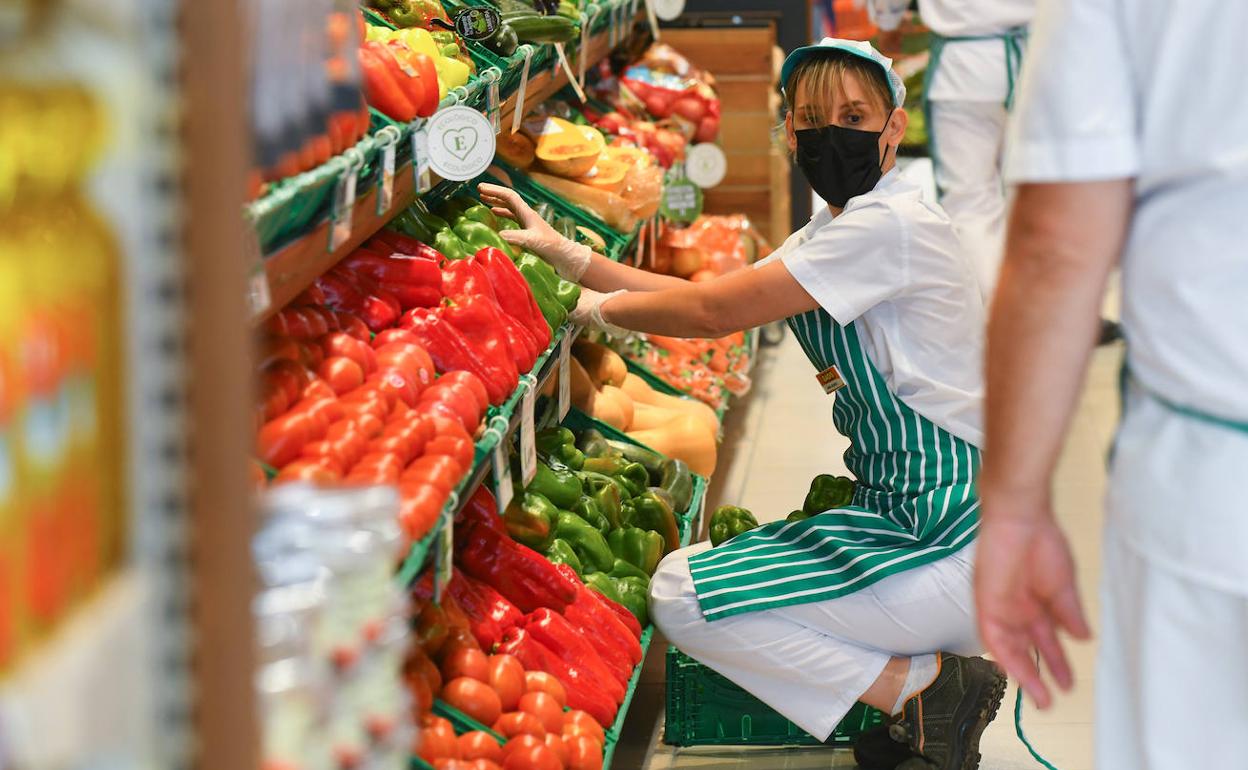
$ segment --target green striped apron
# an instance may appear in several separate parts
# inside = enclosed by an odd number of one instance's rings
[[[775,522],[740,535],[730,541],[691,557],[689,563],[697,598],[707,620],[788,605],[821,601],[853,593],[886,577],[941,559],[970,544],[977,530],[979,502],[973,487],[980,464],[980,450],[932,423],[896,397],[862,349],[854,323],[840,327],[825,310],[818,309],[787,320],[817,372],[836,365],[846,386],[837,391],[833,413],[835,427],[852,442],[845,456],[846,465],[858,481],[852,505],[796,522]]]

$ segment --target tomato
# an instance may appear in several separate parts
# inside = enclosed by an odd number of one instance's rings
[[[578,734],[564,739],[566,750],[565,766],[567,770],[603,770],[603,743],[589,736],[582,734]]]
[[[318,315],[325,322],[327,333],[332,333],[339,330],[340,324],[335,311],[320,303],[306,303],[306,310]]]
[[[458,622],[467,622],[458,607],[444,598],[444,609],[446,613],[449,631],[447,640],[436,657],[437,661],[442,664],[452,656],[466,650],[481,651],[480,645],[468,627],[457,625]]]
[[[336,394],[342,395],[360,386],[364,381],[364,373],[360,365],[352,359],[345,356],[331,356],[323,361],[318,370],[318,375],[329,384]]]
[[[334,332],[323,337],[320,341],[321,347],[327,357],[340,356],[348,357],[357,363],[367,376],[377,369],[377,361],[375,352],[367,343],[346,332]]]
[[[416,754],[427,762],[442,758],[459,759],[458,741],[452,725],[448,720],[435,717],[427,717],[422,722],[416,745]]]
[[[519,701],[519,707],[520,711],[532,714],[540,720],[547,732],[561,734],[564,720],[562,706],[549,692],[526,692]]]
[[[427,683],[435,698],[440,695],[443,681],[440,671],[430,658],[424,652],[417,650],[412,653],[405,666],[410,676],[419,677]]]
[[[390,407],[384,395],[367,384],[341,397],[342,402],[345,413],[366,413],[371,414],[379,420],[383,420],[389,415]]]
[[[420,396],[420,404],[438,404],[450,407],[453,416],[457,418],[466,431],[473,431],[479,423],[484,412],[479,406],[475,396],[468,385],[463,384],[449,383],[443,384],[440,379]]]
[[[365,343],[369,343],[371,337],[371,333],[366,324],[358,317],[350,313],[343,311],[335,311],[335,316],[338,322],[338,328],[342,331],[360,340]]]
[[[419,714],[430,711],[433,705],[434,695],[426,679],[418,675],[416,676],[408,677],[406,681],[412,700],[414,706]]]
[[[411,460],[414,453],[411,441],[405,436],[397,433],[388,435],[384,434],[372,440],[368,445],[368,453],[386,453],[393,454],[398,457],[401,465],[406,466]]]
[[[502,748],[502,755],[504,759],[511,753],[519,749],[523,749],[538,746],[544,746],[544,736],[539,737],[529,734],[519,734],[506,741]]]
[[[473,373],[465,371],[454,371],[443,375],[436,381],[467,385],[477,399],[479,410],[483,413],[489,406],[489,398],[484,383]]]
[[[310,370],[304,370],[308,372],[308,377],[302,389],[299,400],[305,400],[312,401],[324,399],[333,399],[338,396],[327,383],[313,375]]]
[[[330,332],[330,323],[326,316],[321,313],[322,308],[315,306],[306,306],[298,309],[304,318],[311,332],[309,338],[313,339],[321,337]]]
[[[477,759],[472,762],[472,770],[502,770],[501,765],[497,762],[485,759]]]
[[[404,329],[393,328],[382,331],[375,336],[372,341],[372,347],[377,350],[393,342],[401,342],[419,347],[421,346],[419,340],[411,331]]]
[[[505,711],[515,710],[524,691],[524,670],[518,659],[510,655],[500,654],[490,656],[488,660],[488,683],[498,692],[502,706]]]
[[[435,604],[431,604],[425,606],[418,616],[414,631],[419,645],[426,656],[435,655],[445,643],[450,631],[443,610]]]
[[[562,733],[565,737],[581,734],[586,735],[596,740],[601,744],[605,744],[605,733],[603,727],[587,712],[580,710],[570,710],[564,713],[564,723]]]
[[[452,457],[457,460],[463,468],[472,468],[475,452],[475,446],[471,440],[462,436],[442,435],[434,438],[425,445],[425,455],[435,455],[444,454]]]
[[[300,361],[310,369],[314,370],[318,368],[325,358],[325,354],[317,344],[308,342],[299,342]]]
[[[427,534],[442,512],[448,498],[447,493],[432,485],[416,482],[400,483],[400,506],[399,521],[407,537],[416,541]]]
[[[561,682],[551,674],[539,671],[526,671],[525,676],[526,693],[539,692],[544,692],[553,696],[560,707],[566,706],[567,700],[566,691]]]
[[[412,376],[422,389],[433,380],[435,370],[430,357],[423,347],[414,342],[395,341],[376,348],[378,364],[382,368],[389,366],[402,369],[406,373]]]
[[[284,391],[278,387],[267,387],[261,394],[261,419],[265,422],[277,418],[287,411],[289,407],[289,401]]]
[[[562,765],[567,762],[568,750],[562,737],[554,733],[548,733],[543,740],[544,745],[554,753]]]
[[[484,682],[464,676],[449,681],[443,688],[442,699],[447,703],[463,712],[477,721],[488,725],[498,721],[502,712],[498,695]]]
[[[395,404],[401,403],[409,407],[415,405],[421,393],[421,388],[412,376],[396,368],[387,368],[371,376],[369,381],[374,383],[377,388],[389,398],[393,398]]]
[[[414,461],[401,475],[401,480],[426,483],[449,492],[457,487],[465,472],[456,459],[445,455],[425,455]]]
[[[444,676],[448,680],[465,677],[488,684],[488,661],[486,655],[478,649],[460,648],[444,659],[441,669]]]
[[[503,770],[563,770],[562,764],[554,753],[550,749],[544,746],[537,746],[518,748],[509,754],[503,764]]]
[[[402,460],[394,453],[368,451],[355,466],[351,468],[346,478],[347,482],[379,484],[396,484],[402,468]]]
[[[270,466],[280,468],[298,458],[304,445],[316,439],[314,435],[314,419],[304,412],[289,412],[264,424],[259,431],[256,450],[259,459]]]
[[[284,391],[289,404],[293,404],[299,400],[303,391],[312,380],[312,374],[308,369],[296,361],[288,359],[278,359],[264,366],[262,372],[262,380],[266,385],[271,384],[279,387]]]
[[[540,720],[531,714],[519,711],[503,713],[491,726],[494,731],[508,738],[512,738],[518,735],[531,735],[540,739],[544,737],[546,731]]]
[[[485,759],[496,762],[501,761],[503,756],[502,747],[491,734],[483,731],[472,731],[458,737],[460,757],[466,760]]]
[[[284,466],[273,481],[274,485],[298,481],[305,481],[320,484],[331,484],[342,480],[342,474],[335,462],[329,458],[299,458]]]
[[[258,491],[263,490],[268,482],[268,477],[263,467],[257,461],[253,460],[249,462],[250,480],[254,489]]]
[[[435,760],[433,763],[434,770],[478,770],[478,764],[474,761],[469,761],[461,759],[444,758]]]

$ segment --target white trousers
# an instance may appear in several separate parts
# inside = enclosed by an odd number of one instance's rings
[[[1098,655],[1096,699],[1096,767],[1100,770],[1175,770],[1179,768],[1248,768],[1248,598],[1195,582],[1149,561],[1123,540],[1112,525],[1106,531],[1102,587],[1102,638]]]
[[[1002,257],[1005,226],[1005,197],[1001,171],[1002,156],[1008,113],[1002,102],[983,102],[934,100],[930,102],[931,123],[928,127],[936,182],[940,195],[940,203],[949,215],[973,264],[985,303],[991,300]]]
[[[704,542],[667,555],[650,581],[650,615],[655,624],[675,647],[741,686],[816,738],[825,740],[859,697],[869,689],[892,656],[912,656],[942,651],[975,655],[983,649],[976,632],[972,588],[974,544],[942,560],[892,576],[858,592],[840,598],[736,615],[710,622],[704,618],[697,601],[688,565],[689,557],[711,546]]]

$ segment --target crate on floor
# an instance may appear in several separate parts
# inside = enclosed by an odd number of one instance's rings
[[[666,664],[666,720],[664,742],[679,746],[714,745],[818,745],[822,743],[726,678],[673,648],[668,648]],[[864,731],[883,722],[884,715],[877,710],[857,703],[837,727],[827,744],[834,746],[848,746]]]

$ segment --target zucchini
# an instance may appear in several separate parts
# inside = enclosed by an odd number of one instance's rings
[[[672,497],[674,510],[682,514],[687,513],[692,501],[693,489],[692,475],[688,465],[679,459],[669,458],[662,465],[659,487]]]
[[[557,43],[568,42],[575,39],[579,33],[579,23],[561,16],[533,16],[525,17],[518,16],[505,19],[516,33],[520,41],[534,43]]]
[[[638,463],[644,466],[651,477],[661,479],[662,467],[668,458],[652,450],[628,442],[607,440],[606,444],[612,449],[618,452],[627,460]]]

